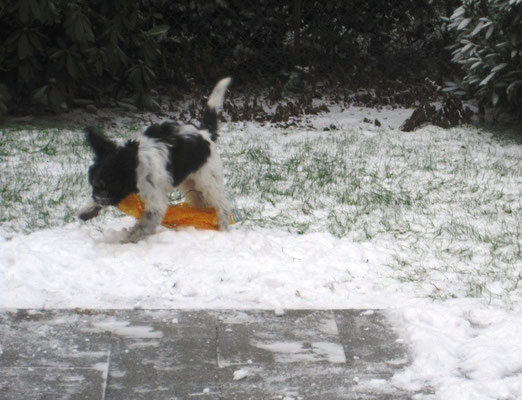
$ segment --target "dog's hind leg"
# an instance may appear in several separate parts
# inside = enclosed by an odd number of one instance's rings
[[[200,186],[196,185],[196,190],[201,193],[201,196],[205,207],[214,208],[217,213],[220,230],[225,231],[229,229],[229,218],[231,211],[230,205],[225,193],[222,179],[217,178],[206,180],[205,185]]]
[[[202,193],[196,189],[194,180],[190,179],[186,179],[179,187],[180,190],[185,199],[185,202],[189,204],[191,207],[201,209],[206,208],[206,207]]]
[[[219,179],[207,180],[205,185],[197,185],[194,179],[188,179],[180,185],[180,189],[184,195],[186,202],[192,207],[201,209],[210,208],[214,208],[217,212],[220,230],[228,230],[228,224],[229,220],[230,208],[228,201],[224,195],[224,187],[219,183]]]

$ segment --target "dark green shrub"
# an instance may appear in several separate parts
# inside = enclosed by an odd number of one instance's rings
[[[285,92],[315,92],[317,88],[379,87],[384,82],[417,81],[428,76],[440,82],[450,63],[444,52],[449,36],[439,16],[449,15],[459,0],[391,0],[386,2],[375,0],[293,0],[217,1],[195,0],[0,0],[0,35],[7,40],[0,43],[0,84],[0,112],[5,112],[7,105],[23,105],[30,101],[38,101],[58,110],[84,99],[95,99],[101,102],[112,99],[150,109],[158,108],[150,91],[166,80],[171,94],[176,95],[187,89],[193,93],[202,83],[207,88],[224,75],[232,75],[237,85],[266,88],[272,86],[276,100]]]
[[[449,26],[456,34],[456,43],[453,47],[453,61],[461,65],[465,74],[460,84],[448,82],[447,91],[452,91],[460,95],[469,94],[484,103],[497,107],[507,107],[520,110],[522,103],[522,0],[463,0],[461,7],[457,8],[451,17]]]
[[[156,106],[149,93],[156,74],[152,71],[160,61],[160,47],[159,40],[169,29],[162,22],[162,17],[153,6],[143,7],[140,0],[92,0],[0,0],[0,36],[7,39],[0,45],[0,81],[5,86],[0,86],[0,112],[6,112],[9,101],[25,103],[35,101],[49,105],[56,111],[67,107],[74,98],[100,98],[112,97],[116,99],[126,96],[140,107],[152,108]]]
[[[449,15],[459,0],[392,0],[388,1],[370,0],[292,0],[288,1],[270,0],[243,1],[239,0],[215,1],[191,0],[179,0],[164,4],[164,19],[171,27],[166,45],[168,51],[165,56],[175,68],[173,82],[180,86],[189,82],[203,82],[208,85],[225,74],[233,74],[236,83],[284,81],[297,73],[312,80],[335,84],[355,81],[363,85],[371,79],[409,79],[413,77],[439,77],[439,71],[448,65],[450,53],[444,50],[450,40],[440,16]]]

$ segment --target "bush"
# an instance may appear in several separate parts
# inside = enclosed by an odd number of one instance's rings
[[[446,90],[454,92],[459,95],[469,94],[484,104],[496,107],[507,107],[520,110],[522,102],[522,0],[463,0],[462,6],[457,8],[449,20],[449,28],[456,33],[456,43],[453,47],[453,61],[461,65],[466,75],[459,84],[448,82]]]
[[[3,84],[0,88],[0,113],[6,112],[9,102],[19,102],[35,101],[46,104],[56,111],[66,108],[74,98],[102,98],[108,95],[116,98],[133,93],[128,100],[146,108],[152,108],[156,106],[149,93],[155,76],[154,68],[160,59],[159,39],[169,28],[162,23],[162,16],[152,7],[143,8],[140,0],[109,0],[0,0],[0,36],[7,39],[0,45],[0,80]]]
[[[194,91],[202,84],[208,87],[218,79],[229,74],[234,76],[236,84],[255,89],[273,87],[274,98],[281,98],[283,93],[317,93],[316,88],[340,90],[359,87],[380,87],[384,81],[417,82],[427,76],[441,82],[448,70],[449,58],[443,56],[449,37],[440,16],[450,14],[459,0],[396,0],[385,2],[374,0],[292,0],[283,2],[276,0],[223,1],[189,0],[0,0],[0,35],[8,39],[0,44],[0,93],[0,113],[7,111],[6,106],[23,105],[31,101],[46,104],[57,112],[72,103],[84,105],[87,98],[103,102],[108,98],[150,109],[159,107],[151,95],[152,88],[159,88],[159,81],[168,81],[170,94],[175,95],[184,90]]]
[[[179,0],[165,5],[164,14],[171,27],[167,42],[171,64],[176,66],[175,84],[182,85],[189,81],[210,83],[225,74],[233,74],[236,83],[251,82],[264,78],[285,81],[295,74],[317,81],[340,83],[354,82],[364,84],[369,80],[388,79],[406,79],[437,75],[446,58],[440,56],[448,44],[444,25],[440,20],[449,4],[452,11],[458,0],[396,0],[385,2],[377,0],[294,0],[281,2],[277,0],[235,0],[212,2],[197,0]]]

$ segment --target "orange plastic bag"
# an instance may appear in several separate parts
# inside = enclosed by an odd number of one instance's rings
[[[186,203],[169,205],[166,213],[162,221],[162,225],[169,228],[174,228],[182,226],[193,226],[199,229],[205,229],[218,230],[218,220],[216,211],[213,209],[197,209],[192,207]],[[117,205],[118,209],[126,214],[136,218],[140,218],[144,211],[144,206],[143,202],[137,194],[130,194]],[[231,215],[229,223],[233,224],[235,221]]]

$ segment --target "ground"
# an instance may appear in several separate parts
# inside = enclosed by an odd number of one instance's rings
[[[114,232],[133,223],[131,219],[111,210],[87,225],[76,220],[75,213],[89,193],[85,173],[91,157],[79,129],[0,129],[0,194],[2,202],[0,236],[0,308],[171,309],[259,309],[278,311],[289,309],[381,309],[398,336],[410,348],[411,362],[391,377],[395,389],[416,392],[416,398],[449,399],[458,390],[461,399],[513,399],[522,398],[522,289],[520,284],[522,261],[522,148],[519,142],[495,136],[490,131],[469,125],[447,130],[429,125],[409,134],[397,130],[412,110],[386,108],[330,107],[330,112],[302,119],[299,124],[280,127],[266,123],[222,123],[220,145],[226,171],[227,189],[242,219],[227,233],[183,229],[162,231],[137,244],[113,244]],[[142,128],[141,124],[118,123],[109,134],[124,139],[132,137]]]

